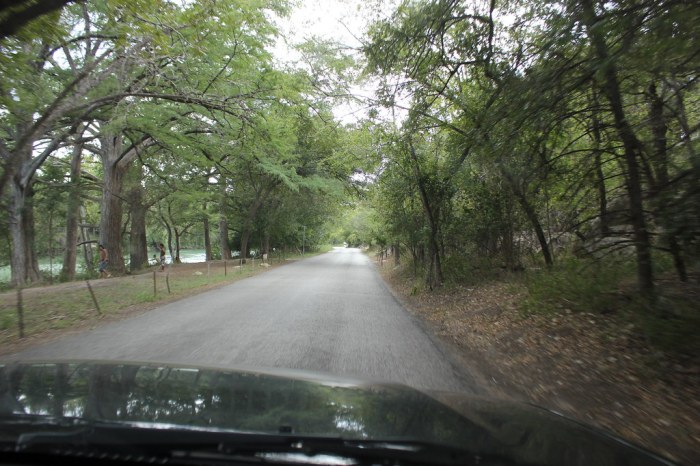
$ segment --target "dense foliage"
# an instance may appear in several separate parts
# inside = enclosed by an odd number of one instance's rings
[[[698,141],[700,55],[697,48],[700,7],[693,2],[640,0],[605,2],[592,0],[535,2],[529,1],[403,1],[391,16],[372,25],[365,50],[368,74],[381,78],[381,103],[390,108],[402,108],[405,118],[386,121],[382,126],[383,161],[372,204],[384,221],[384,241],[406,248],[421,265],[429,287],[469,274],[483,274],[483,270],[557,267],[559,257],[570,265],[573,255],[585,267],[615,258],[633,263],[639,294],[654,299],[656,280],[668,264],[682,283],[695,273],[700,255],[700,163]]]

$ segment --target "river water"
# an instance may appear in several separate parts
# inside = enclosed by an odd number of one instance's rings
[[[47,273],[51,271],[54,277],[59,275],[62,265],[62,261],[60,257],[55,257],[52,262],[48,257],[39,258],[39,267],[41,271]],[[190,263],[205,262],[205,249],[184,249],[180,251],[180,258],[183,263]],[[11,270],[9,265],[0,266],[0,283],[9,283],[11,275]],[[157,262],[157,258],[149,249],[149,263],[154,266]],[[79,271],[84,270],[85,264],[80,260],[77,267]],[[167,263],[171,263],[172,259],[169,254],[166,257]],[[124,259],[128,261],[128,255]]]

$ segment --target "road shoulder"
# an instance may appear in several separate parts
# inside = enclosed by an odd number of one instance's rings
[[[633,328],[620,328],[614,317],[564,311],[555,315],[523,315],[518,305],[526,291],[512,283],[494,282],[471,286],[446,287],[432,292],[416,293],[411,281],[403,278],[398,269],[385,262],[378,270],[396,298],[452,356],[454,360],[461,363],[466,373],[477,373],[481,388],[488,396],[518,400],[533,403],[611,432],[684,464],[700,464],[700,376],[695,368],[651,366],[649,362],[653,354]]]

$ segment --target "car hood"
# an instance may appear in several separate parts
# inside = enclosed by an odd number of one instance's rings
[[[456,393],[424,392],[396,384],[379,383],[294,371],[249,371],[148,363],[100,362],[53,362],[0,364],[0,425],[27,418],[54,422],[65,420],[130,423],[161,428],[179,428],[309,436],[330,436],[356,440],[411,440],[466,449],[476,454],[499,455],[524,464],[658,465],[671,463],[607,434],[542,409],[523,404],[479,398]]]

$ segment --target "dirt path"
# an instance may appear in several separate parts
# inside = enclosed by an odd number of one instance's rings
[[[608,316],[567,312],[550,316],[537,315],[523,316],[518,306],[525,292],[521,287],[505,283],[493,283],[470,287],[460,287],[413,295],[411,286],[386,264],[381,272],[400,299],[444,341],[462,356],[464,363],[477,368],[489,382],[492,395],[528,401],[604,429],[686,465],[700,464],[700,368],[696,365],[682,365],[649,347],[635,327],[617,322],[614,315]]]

